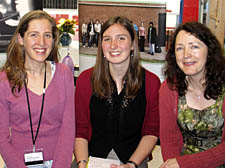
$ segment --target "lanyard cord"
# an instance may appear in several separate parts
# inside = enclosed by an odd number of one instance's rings
[[[41,121],[42,117],[43,110],[44,104],[45,93],[46,83],[46,64],[45,62],[45,66],[44,79],[44,84],[43,88],[42,103],[40,117],[39,119],[37,131],[34,139],[34,136],[32,124],[32,120],[30,106],[28,93],[27,88],[26,82],[24,81],[25,88],[26,92],[27,102],[29,114],[30,122],[31,131],[32,137],[33,147],[33,151],[35,151],[35,144],[39,131]]]

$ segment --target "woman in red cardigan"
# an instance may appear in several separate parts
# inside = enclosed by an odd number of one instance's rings
[[[154,148],[158,138],[159,130],[159,118],[158,99],[160,82],[157,76],[141,67],[140,62],[136,34],[131,23],[126,17],[111,17],[103,26],[99,37],[98,56],[97,54],[96,65],[92,68],[85,71],[78,77],[76,85],[75,101],[76,123],[75,157],[79,168],[85,168],[89,156],[104,158],[112,158],[120,161],[122,165],[111,165],[111,168],[133,168],[138,166],[140,168],[147,168],[147,159]]]
[[[160,136],[162,153],[164,161],[160,168],[220,168],[225,167],[225,140],[224,125],[225,105],[224,101],[225,93],[225,59],[219,42],[209,29],[203,24],[195,22],[190,22],[179,26],[176,30],[169,50],[166,57],[165,75],[168,77],[163,83],[160,89]]]

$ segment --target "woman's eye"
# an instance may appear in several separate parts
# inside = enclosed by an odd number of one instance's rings
[[[180,51],[184,48],[181,47],[178,47],[177,46],[176,51]]]
[[[126,39],[126,38],[122,36],[118,38],[120,39],[119,40],[121,41]]]
[[[110,41],[110,38],[103,38],[103,41],[108,42],[106,41]]]
[[[52,38],[52,34],[46,34],[45,37],[48,38]]]
[[[33,37],[37,37],[37,34],[35,33],[31,33],[30,36]]]
[[[198,49],[200,47],[196,45],[192,45],[191,48],[192,49]]]

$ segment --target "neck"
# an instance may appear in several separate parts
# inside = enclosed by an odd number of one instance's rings
[[[25,68],[27,73],[34,76],[39,75],[44,73],[45,69],[45,62],[41,63],[38,63],[34,64],[36,63],[28,64],[30,63],[25,63]]]
[[[110,68],[110,73],[113,79],[117,82],[122,82],[123,79],[127,71],[127,69],[125,69],[122,67],[117,69],[113,68]]]
[[[123,80],[128,68],[127,66],[121,65],[111,65],[109,67],[110,69],[110,73],[112,77],[116,84],[117,88],[118,94],[122,91],[123,87],[124,80],[123,82]]]
[[[200,90],[202,92],[204,92],[205,88],[203,84],[205,80],[201,78],[193,77],[188,76],[187,78],[188,84],[188,89],[192,91],[195,90],[195,91]]]
[[[129,61],[128,60],[128,64],[110,64],[109,67],[110,73],[112,77],[116,82],[117,84],[118,82],[121,83],[127,71],[129,65]]]

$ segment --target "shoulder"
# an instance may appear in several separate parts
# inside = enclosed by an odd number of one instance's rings
[[[176,93],[176,91],[169,88],[169,84],[168,84],[167,80],[168,79],[164,80],[160,88],[160,93],[161,95],[168,94],[166,95],[170,94],[174,94],[175,91]]]
[[[93,70],[93,68],[90,68],[82,72],[79,76],[77,80],[77,85],[84,86],[88,87],[87,86],[89,85],[90,87],[91,81],[91,77]]]
[[[6,74],[4,71],[0,71],[0,84],[1,92],[4,91],[6,90],[3,88],[10,88],[9,82]]]
[[[1,85],[3,83],[8,83],[8,79],[6,74],[5,71],[0,71],[0,81]]]
[[[76,81],[76,94],[80,96],[82,95],[87,97],[85,98],[88,98],[88,94],[90,96],[92,92],[91,80],[91,76],[93,69],[94,68],[89,68],[91,69],[88,69],[82,72],[79,76]]]
[[[160,85],[161,83],[159,77],[153,73],[145,69],[144,68],[145,72],[145,76],[146,84],[151,84]]]
[[[85,70],[79,75],[78,79],[81,80],[85,80],[90,79],[91,76],[93,71],[93,68],[88,68],[90,69]]]
[[[0,81],[7,79],[7,77],[5,71],[0,71]]]

